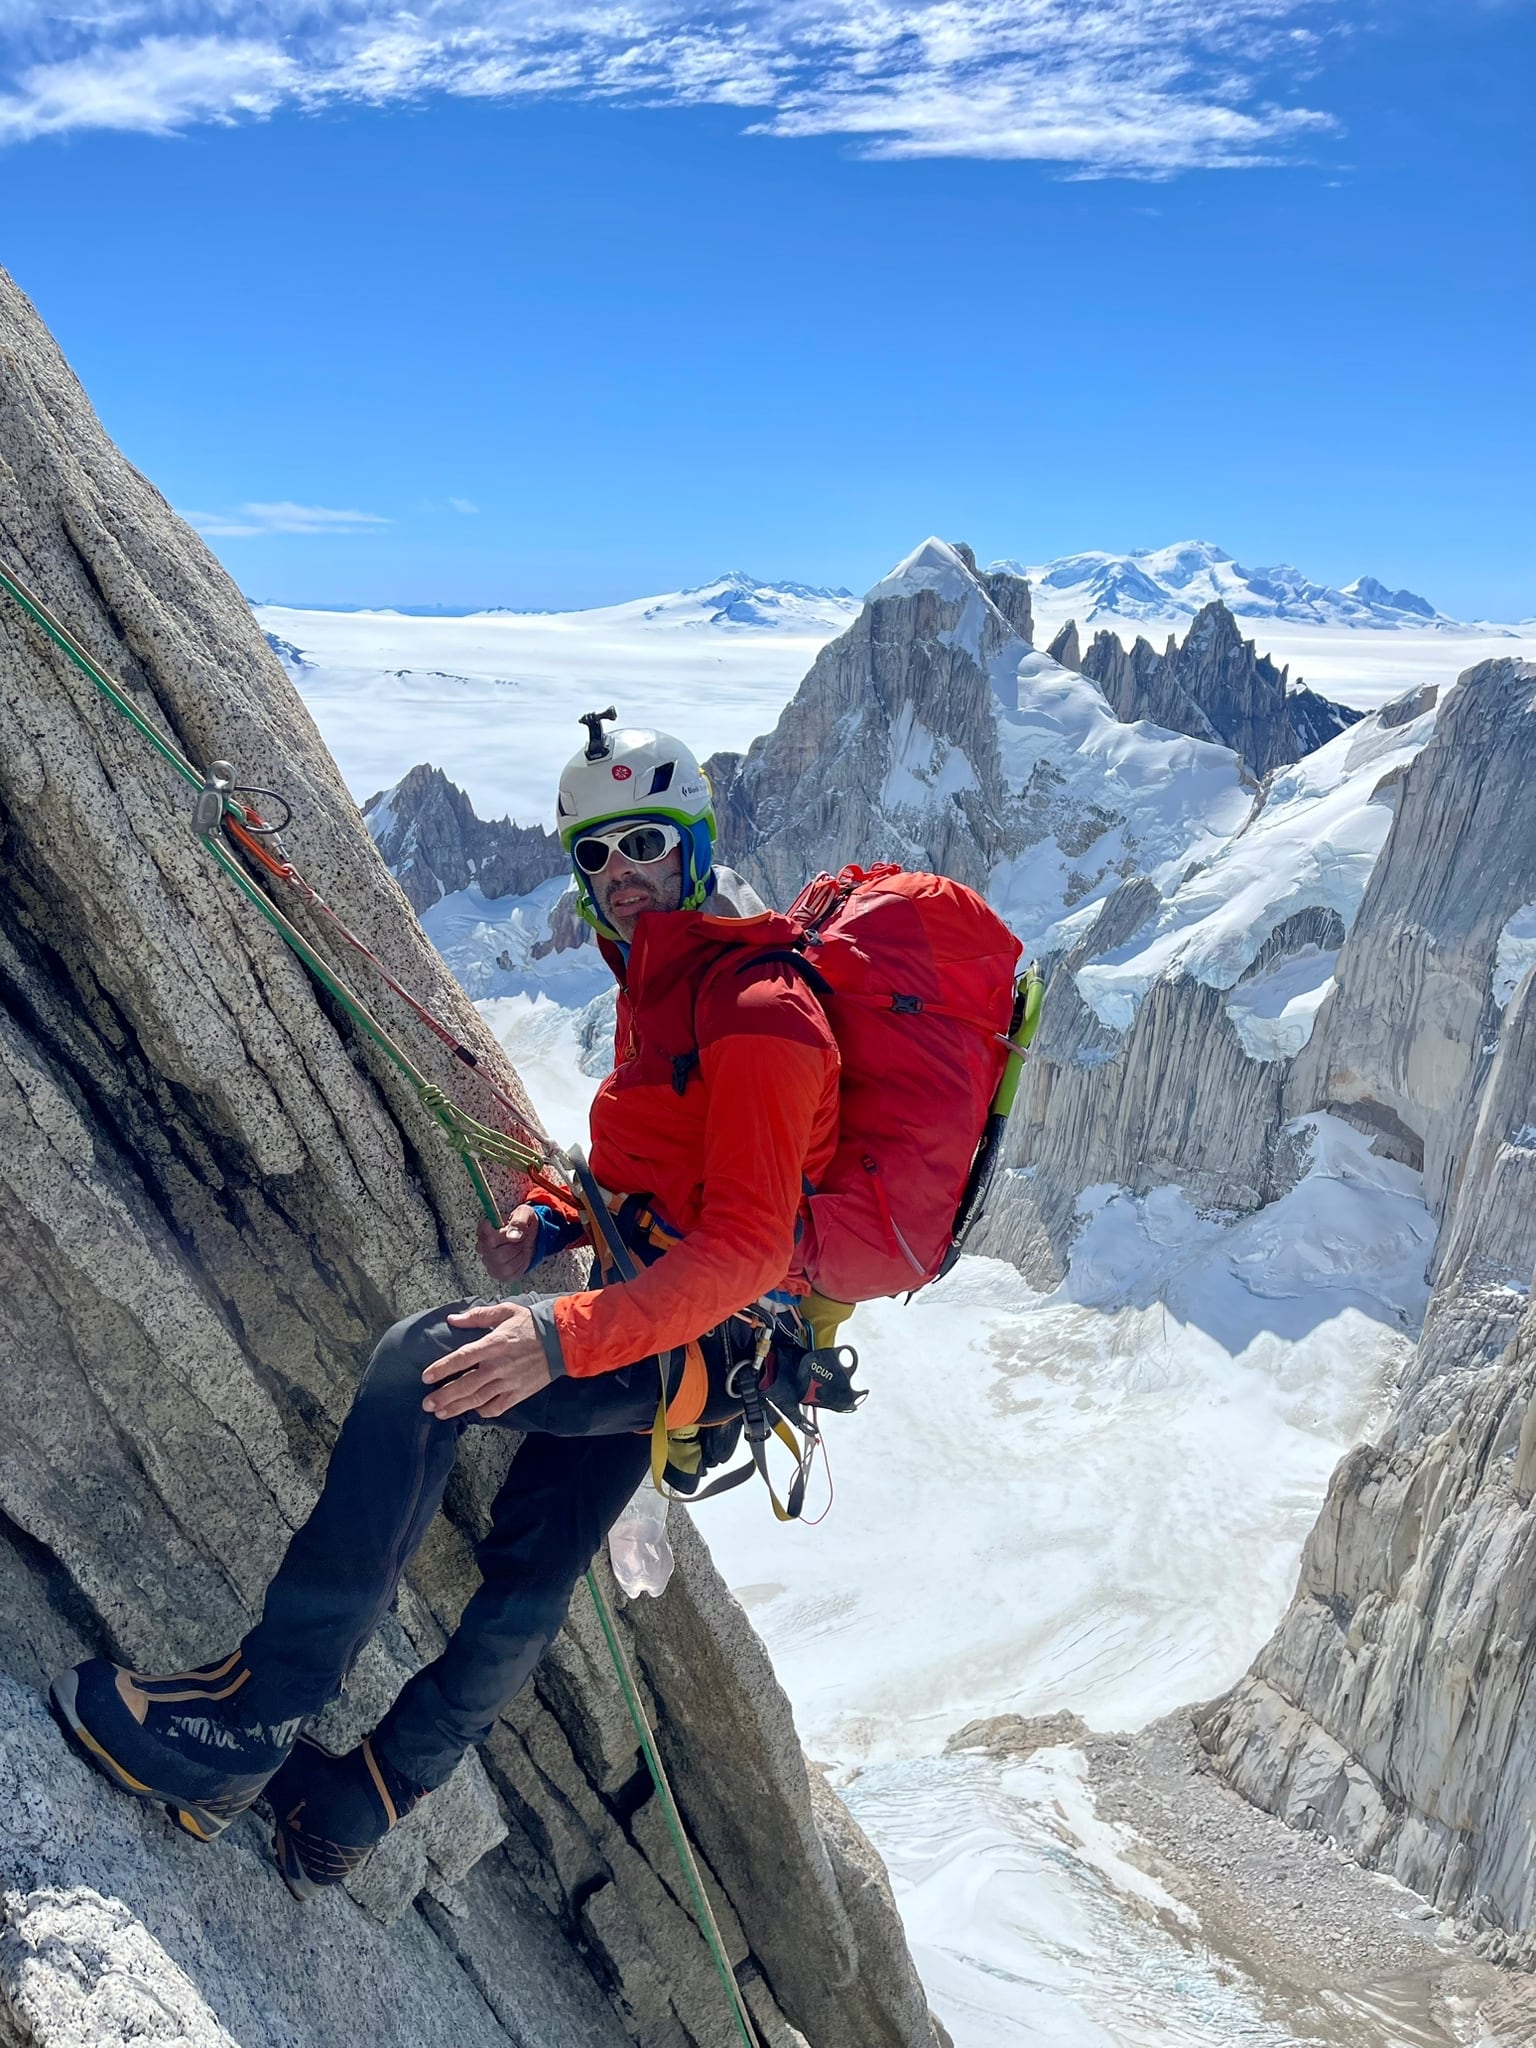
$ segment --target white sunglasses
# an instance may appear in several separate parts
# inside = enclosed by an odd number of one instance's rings
[[[677,826],[666,822],[645,822],[640,824],[618,825],[607,830],[585,834],[576,840],[572,849],[573,860],[586,876],[595,877],[603,872],[613,851],[617,850],[626,860],[637,866],[653,865],[681,843],[681,832]]]

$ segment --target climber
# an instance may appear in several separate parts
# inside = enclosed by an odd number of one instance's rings
[[[487,1733],[562,1625],[574,1585],[649,1467],[658,1399],[693,1391],[687,1420],[722,1421],[741,1412],[724,1383],[760,1334],[740,1313],[763,1301],[781,1329],[796,1327],[791,1272],[803,1193],[832,1157],[838,1124],[838,1050],[819,1002],[782,958],[795,929],[713,859],[715,822],[706,778],[686,746],[652,730],[605,730],[614,712],[587,715],[588,740],[560,776],[557,821],[579,902],[619,983],[615,1065],[591,1109],[591,1172],[605,1194],[597,1266],[614,1228],[628,1247],[629,1284],[439,1307],[398,1321],[377,1344],[333,1452],[322,1493],[268,1588],[262,1617],[237,1649],[194,1670],[151,1676],[93,1658],[54,1680],[54,1709],[86,1755],[123,1790],[166,1804],[187,1832],[210,1840],[262,1795],[276,1816],[278,1864],[297,1897],[337,1881]],[[339,1758],[300,1736],[333,1697],[384,1614],[441,1501],[462,1429],[477,1420],[525,1431],[477,1552],[483,1579],[442,1653],[409,1680],[373,1734]],[[581,1211],[547,1202],[520,1205],[500,1228],[481,1225],[480,1256],[494,1279],[507,1283],[585,1234]]]

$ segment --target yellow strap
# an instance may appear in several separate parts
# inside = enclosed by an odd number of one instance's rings
[[[669,1437],[667,1425],[667,1396],[664,1383],[651,1433],[651,1476],[654,1487],[661,1494],[670,1497],[665,1478],[666,1467],[669,1461],[668,1453]]]
[[[696,1476],[702,1467],[703,1453],[698,1425],[692,1425],[684,1428],[670,1430],[668,1438],[669,1461],[673,1469]]]
[[[772,1425],[773,1434],[787,1447],[795,1460],[798,1472],[802,1462],[800,1449],[789,1426],[782,1418],[777,1418]],[[767,1474],[765,1465],[760,1469],[769,1493],[772,1506],[777,1520],[784,1524],[794,1519],[782,1503]]]
[[[687,1498],[673,1493],[666,1483],[666,1468],[672,1460],[671,1449],[672,1439],[667,1427],[667,1403],[663,1394],[651,1431],[651,1478],[655,1489],[668,1499]],[[772,1433],[787,1447],[799,1470],[802,1461],[801,1451],[789,1426],[782,1418],[776,1418],[772,1425]],[[776,1518],[782,1523],[794,1519],[781,1501],[764,1467],[760,1467]],[[691,1430],[680,1433],[691,1445],[697,1457],[697,1433]]]

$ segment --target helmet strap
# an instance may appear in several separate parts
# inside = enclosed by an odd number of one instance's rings
[[[685,866],[681,909],[700,909],[717,887],[713,864],[713,835],[707,820],[702,819],[682,828],[685,851]]]

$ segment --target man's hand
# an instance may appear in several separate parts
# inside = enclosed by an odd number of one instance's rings
[[[473,1307],[446,1318],[454,1329],[485,1330],[488,1335],[460,1347],[432,1364],[422,1373],[423,1381],[434,1389],[423,1401],[425,1411],[443,1420],[474,1412],[487,1421],[494,1419],[549,1384],[552,1378],[543,1346],[527,1308],[510,1302]]]
[[[477,1234],[477,1249],[485,1267],[495,1279],[505,1282],[523,1275],[528,1269],[539,1232],[539,1217],[530,1205],[520,1204],[499,1228],[484,1220],[480,1223]]]

